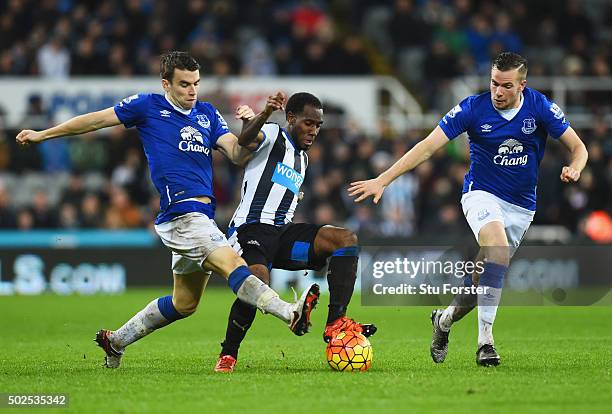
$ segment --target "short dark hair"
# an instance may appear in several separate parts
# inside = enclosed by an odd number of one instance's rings
[[[292,95],[288,100],[286,107],[286,114],[290,113],[297,114],[301,113],[306,105],[310,105],[318,109],[322,109],[322,105],[319,99],[315,96],[309,93],[305,92],[301,92]]]
[[[506,71],[510,70],[517,69],[522,78],[525,79],[528,71],[528,66],[527,59],[516,53],[510,52],[502,52],[496,56],[492,63],[492,67],[496,68],[500,71]]]
[[[200,65],[188,52],[180,51],[171,51],[162,55],[160,61],[160,74],[161,78],[172,82],[172,78],[174,73],[174,69],[193,71],[200,70]]]

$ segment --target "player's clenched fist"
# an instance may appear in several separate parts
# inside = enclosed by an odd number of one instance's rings
[[[235,118],[239,120],[245,120],[247,121],[255,117],[255,114],[251,107],[247,105],[240,105],[236,110],[235,114]]]
[[[386,187],[386,186],[381,183],[379,179],[380,178],[370,179],[370,180],[354,182],[350,184],[348,190],[350,197],[358,197],[353,201],[360,202],[366,199],[371,196],[373,197],[373,202],[377,205]]]
[[[287,99],[287,97],[284,93],[279,91],[274,95],[268,97],[264,111],[270,114],[277,110],[284,110],[284,106]]]
[[[22,130],[16,137],[16,141],[21,145],[28,145],[32,143],[37,143],[43,141],[44,137],[42,133],[32,130]]]
[[[580,176],[580,172],[577,170],[573,168],[568,166],[564,166],[561,173],[560,178],[562,182],[569,183],[576,182],[579,180]]]

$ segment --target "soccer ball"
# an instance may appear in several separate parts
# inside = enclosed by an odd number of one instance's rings
[[[340,333],[328,343],[326,351],[327,360],[331,368],[338,371],[366,371],[370,368],[372,360],[372,347],[368,339],[360,333],[349,331]]]

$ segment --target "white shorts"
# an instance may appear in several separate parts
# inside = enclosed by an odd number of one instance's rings
[[[173,220],[155,226],[155,229],[165,246],[169,248],[172,252],[172,269],[174,273],[178,275],[199,272],[203,272],[202,264],[213,251],[221,247],[229,246],[227,240],[214,221],[204,214],[195,212],[182,215]]]
[[[468,223],[476,238],[478,240],[480,230],[485,225],[494,221],[500,221],[504,226],[509,244],[515,250],[519,246],[522,239],[530,225],[533,219],[535,212],[505,201],[494,195],[485,191],[479,190],[475,190],[467,193],[463,194],[461,201],[463,211]]]

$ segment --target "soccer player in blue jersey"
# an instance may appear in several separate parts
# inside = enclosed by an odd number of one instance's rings
[[[561,109],[539,92],[526,86],[527,60],[518,54],[503,52],[494,59],[491,70],[490,91],[466,98],[445,115],[433,131],[387,170],[374,179],[351,183],[349,193],[358,203],[372,196],[374,203],[378,203],[386,187],[400,175],[413,169],[426,160],[437,150],[462,133],[467,132],[469,138],[471,165],[465,177],[461,202],[464,214],[481,248],[480,255],[486,260],[481,274],[468,275],[464,281],[465,286],[476,284],[485,288],[487,293],[472,295],[458,295],[449,307],[432,311],[433,336],[430,352],[435,363],[444,362],[448,349],[448,338],[451,326],[474,308],[478,307],[478,346],[476,356],[476,363],[483,366],[500,364],[500,358],[494,345],[493,326],[509,261],[532,221],[536,208],[536,188],[539,164],[543,156],[547,137],[559,140],[569,150],[569,163],[561,169],[560,180],[566,183],[577,182],[589,156],[584,144],[570,125]]]
[[[79,116],[44,131],[23,130],[15,137],[18,143],[25,145],[63,136],[75,135],[121,124],[138,130],[149,165],[152,180],[161,197],[160,212],[155,221],[155,229],[165,245],[172,251],[172,266],[174,281],[173,294],[154,300],[116,331],[100,330],[96,336],[96,343],[106,351],[106,366],[112,368],[119,367],[124,348],[155,330],[194,313],[212,271],[225,277],[233,291],[243,301],[286,322],[296,335],[302,335],[308,331],[310,313],[318,299],[319,287],[313,283],[296,303],[283,302],[272,289],[251,273],[244,260],[236,254],[214,222],[215,199],[212,189],[212,150],[217,149],[235,163],[241,162],[251,152],[241,146],[237,137],[230,132],[223,117],[210,103],[198,101],[197,96],[200,81],[199,64],[186,52],[173,51],[161,56],[161,83],[166,95],[142,94],[130,96],[113,107]],[[242,106],[236,110],[236,118],[248,122],[254,115],[250,107]],[[274,111],[282,108],[283,102],[271,96],[266,103],[266,110]],[[252,140],[249,134],[257,134],[259,130],[243,129],[239,140]]]
[[[323,335],[324,341],[328,342],[342,331],[354,331],[370,337],[376,332],[376,326],[357,322],[345,315],[355,286],[359,250],[357,236],[349,230],[335,226],[293,222],[294,213],[300,199],[300,189],[305,177],[308,166],[307,152],[314,142],[323,123],[323,107],[319,99],[310,93],[302,92],[291,95],[286,106],[286,125],[282,128],[278,123],[266,122],[272,112],[266,109],[246,123],[245,128],[253,128],[258,134],[243,134],[253,140],[240,142],[253,152],[245,166],[240,203],[233,216],[228,233],[230,245],[244,258],[253,274],[269,284],[271,268],[290,270],[321,270],[329,262],[327,277],[330,294],[327,323]],[[256,315],[256,308],[240,300],[235,300],[230,311],[226,333],[219,359],[215,367],[215,372],[232,372],[236,366],[239,348]],[[279,100],[284,100],[284,96],[278,96]]]

